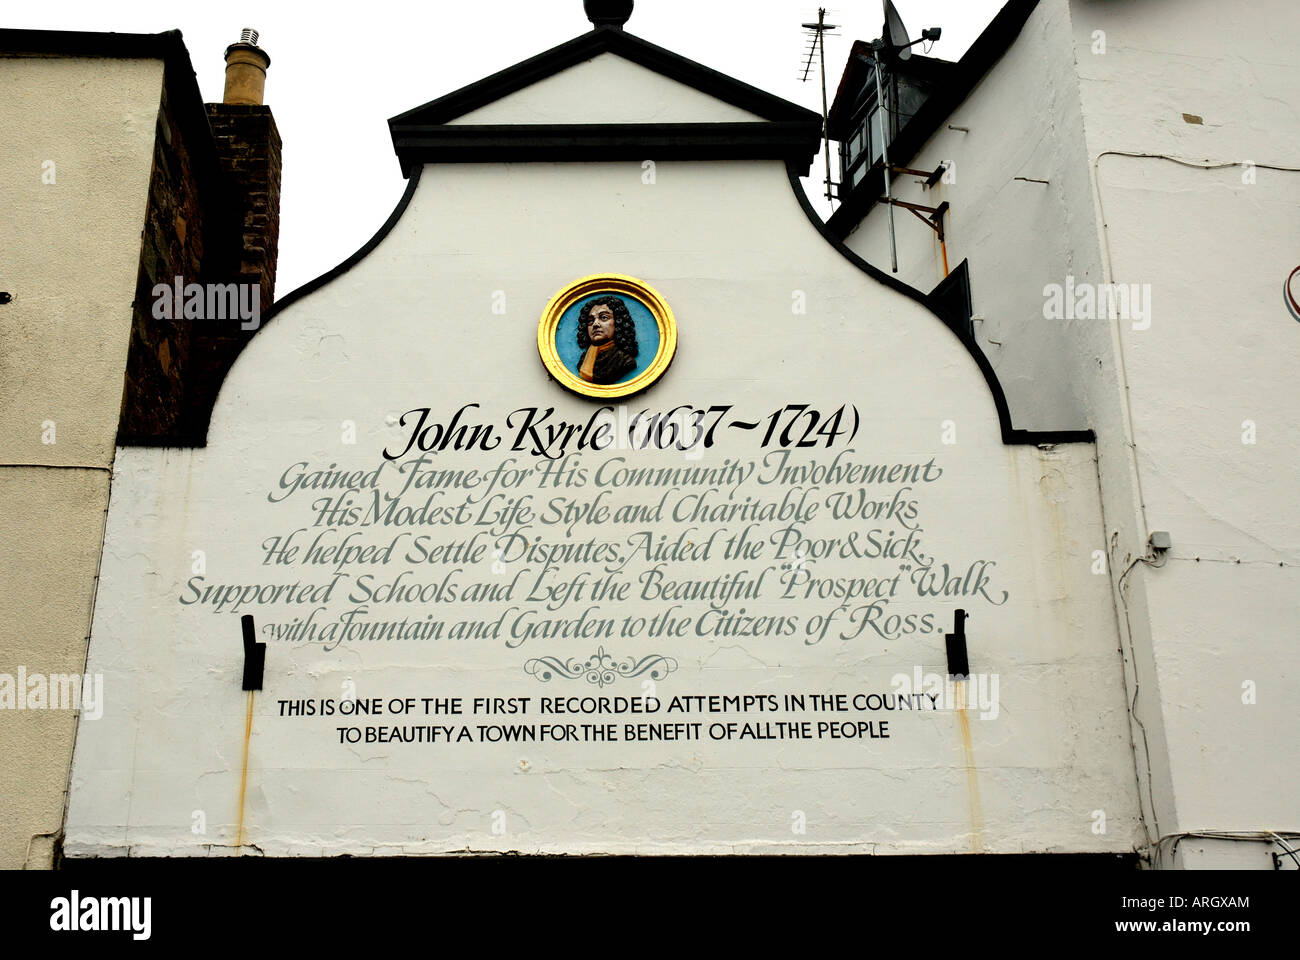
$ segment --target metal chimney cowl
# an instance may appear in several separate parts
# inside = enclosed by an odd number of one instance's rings
[[[228,47],[225,53],[226,67],[223,100],[224,104],[249,105],[262,105],[264,101],[266,75],[271,59],[257,44],[259,32],[251,28],[243,28],[239,42]]]

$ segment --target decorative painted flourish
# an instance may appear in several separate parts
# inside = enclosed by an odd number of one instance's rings
[[[601,646],[595,653],[584,660],[569,658],[565,660],[550,656],[531,659],[524,664],[525,671],[543,682],[548,682],[557,675],[566,679],[585,678],[587,682],[603,687],[620,678],[630,678],[645,674],[656,680],[662,679],[679,668],[676,659],[656,654],[644,656],[639,659],[630,656],[619,662]]]

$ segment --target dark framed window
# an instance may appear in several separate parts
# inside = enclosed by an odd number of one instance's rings
[[[841,144],[841,195],[846,194],[860,183],[866,174],[882,158],[881,130],[875,78],[873,73],[867,81],[863,93],[863,103],[854,117],[851,134]],[[897,121],[893,111],[887,110],[885,118],[885,134],[887,141],[892,141],[897,132]],[[884,88],[887,107],[896,100],[893,88],[894,78],[886,76]]]

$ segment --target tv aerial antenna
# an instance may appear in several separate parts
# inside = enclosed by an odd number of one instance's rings
[[[888,216],[892,272],[897,273],[898,269],[894,213],[895,200],[891,196],[891,169],[888,157],[888,140],[885,121],[889,107],[885,98],[882,77],[884,63],[891,61],[905,61],[911,57],[911,47],[918,43],[939,40],[942,28],[934,27],[923,30],[921,38],[914,41],[908,39],[908,32],[892,1],[883,0],[884,28],[882,38],[872,42],[872,53],[868,60],[873,63],[877,94],[877,112],[884,184],[884,198],[888,211]]]
[[[827,10],[819,7],[817,23],[802,23],[803,28],[807,33],[809,42],[803,66],[801,80],[806,81],[811,70],[814,57],[819,61],[821,82],[823,126],[822,135],[825,158],[825,195],[828,200],[834,200],[828,129],[828,109],[826,80],[824,38],[826,33],[838,30],[838,25],[825,23]]]

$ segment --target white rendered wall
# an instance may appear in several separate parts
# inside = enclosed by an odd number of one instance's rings
[[[864,463],[935,458],[945,478],[922,496],[927,545],[946,559],[989,557],[1009,601],[996,607],[977,598],[899,599],[898,611],[938,613],[934,631],[872,640],[699,637],[604,641],[616,655],[664,653],[680,668],[657,683],[657,695],[887,690],[894,674],[945,671],[943,634],[957,605],[969,610],[971,670],[1001,677],[999,717],[970,720],[968,749],[955,711],[894,715],[890,740],[759,743],[339,745],[335,718],[279,716],[277,699],[335,697],[350,678],[361,696],[642,694],[640,678],[598,691],[579,680],[542,683],[522,670],[526,657],[591,655],[592,640],[392,641],[333,649],[269,640],[265,690],[255,698],[242,841],[269,855],[432,853],[471,850],[546,852],[1127,852],[1140,831],[1113,606],[1106,578],[1092,573],[1090,551],[1101,529],[1093,446],[1003,446],[993,402],[975,362],[937,318],[855,269],[807,221],[780,162],[660,163],[652,185],[638,163],[429,166],[395,229],[352,270],[278,314],[247,347],[224,384],[204,450],[119,450],[90,658],[110,689],[104,720],[83,727],[74,767],[66,848],[71,856],[228,853],[236,842],[245,715],[238,616],[179,603],[201,549],[211,583],[292,580],[261,563],[265,538],[311,524],[301,505],[267,502],[284,468],[297,460],[374,468],[380,448],[400,441],[396,417],[419,405],[446,415],[469,401],[493,424],[521,406],[554,406],[557,417],[586,420],[594,406],[550,383],[536,354],[535,329],[545,301],[566,282],[597,270],[633,274],[653,284],[672,305],[681,328],[677,359],[659,384],[626,405],[632,411],[724,402],[755,418],[784,403],[857,404],[864,421],[853,455]],[[697,461],[667,451],[636,462],[713,465],[758,453],[753,435],[727,430],[723,441]],[[442,454],[437,466],[493,466],[501,452]],[[767,596],[754,611],[811,615],[816,609]],[[288,621],[285,610],[254,607],[259,627]],[[834,537],[853,525],[821,517],[809,529]],[[656,605],[631,598],[617,612],[641,615]],[[485,561],[465,577],[510,577]],[[645,499],[639,491],[612,490],[614,505]],[[356,422],[356,445],[340,444],[340,425]],[[574,539],[623,534],[579,525]],[[868,572],[874,564],[840,563],[822,569]],[[714,559],[695,574],[737,567]],[[941,442],[946,420],[956,431],[954,444]]]
[[[1101,245],[1083,130],[1072,26],[1066,0],[1040,0],[1012,45],[911,161],[920,170],[951,162],[955,181],[925,191],[914,177],[900,176],[893,182],[900,198],[936,207],[945,198],[951,205],[945,219],[949,265],[970,260],[975,335],[1005,388],[1013,423],[1023,429],[1092,428],[1096,434],[1105,528],[1092,548],[1106,551],[1117,608],[1122,610],[1119,577],[1145,551],[1146,533],[1140,522],[1137,476],[1131,458],[1115,322],[1044,318],[1044,290],[1050,283],[1063,287],[1068,277],[1094,283],[1103,278]],[[1149,644],[1125,644],[1126,683],[1133,691],[1136,672],[1147,679],[1131,720],[1136,769],[1149,830],[1158,818],[1152,807],[1170,796],[1163,725]],[[901,279],[927,291],[943,276],[941,253],[933,232],[902,211],[895,211]],[[887,211],[878,203],[848,238],[848,246],[881,269],[889,269]],[[1120,618],[1121,637],[1127,638],[1129,618]]]
[[[1252,5],[1248,12],[1207,2],[1116,4],[1043,0],[1012,47],[947,121],[972,133],[940,128],[910,165],[928,168],[955,158],[956,182],[923,192],[906,176],[895,181],[901,196],[927,204],[949,199],[949,263],[971,259],[976,334],[1006,387],[1016,426],[1091,426],[1096,432],[1107,536],[1125,646],[1142,799],[1152,842],[1165,837],[1156,859],[1162,866],[1269,864],[1268,857],[1225,852],[1226,844],[1179,845],[1177,862],[1166,854],[1179,834],[1200,831],[1254,832],[1300,830],[1300,809],[1293,800],[1296,720],[1286,677],[1294,674],[1300,522],[1294,488],[1300,453],[1294,373],[1300,356],[1299,329],[1282,304],[1281,284],[1295,265],[1296,174],[1264,166],[1299,167],[1294,134],[1300,84],[1296,77],[1296,9],[1285,2]],[[1068,280],[1137,284],[1149,294],[1150,317],[1044,320],[1044,286]],[[929,232],[909,216],[899,216],[901,278],[926,291],[934,285],[939,252]],[[888,268],[887,223],[877,206],[848,243],[877,266]],[[1169,531],[1174,549],[1160,570],[1139,561],[1152,530]],[[999,135],[970,150],[992,123]]]
[[[1109,279],[1150,286],[1153,309],[1149,330],[1119,323],[1144,527],[1169,532],[1174,546],[1162,569],[1139,565],[1131,577],[1135,609],[1145,611],[1166,734],[1171,797],[1159,807],[1161,837],[1195,831],[1300,831],[1296,770],[1300,755],[1293,677],[1300,671],[1296,624],[1300,608],[1300,502],[1295,493],[1300,450],[1300,404],[1294,382],[1300,362],[1300,326],[1282,304],[1282,283],[1300,261],[1295,242],[1300,203],[1300,157],[1295,134],[1300,102],[1300,13],[1294,4],[1275,0],[1235,8],[1202,0],[1119,5],[1075,1],[1071,6],[1080,89]],[[1195,858],[1197,866],[1234,865],[1243,858],[1218,846]],[[1188,162],[1118,156],[1113,151],[1158,154]],[[1105,32],[1105,54],[1093,54],[1098,30]],[[1195,848],[1180,846],[1177,866]]]
[[[927,171],[948,165],[948,180],[928,189],[921,178],[901,174],[891,183],[896,198],[932,207],[949,202],[944,220],[949,268],[968,259],[976,338],[999,375],[1016,427],[1031,430],[1085,429],[1091,425],[1080,388],[1072,322],[1049,322],[1043,318],[1043,285],[1063,282],[1067,273],[1096,282],[1101,272],[1083,144],[1083,128],[1070,49],[1069,17],[1064,2],[1042,0],[1011,47],[906,166]],[[945,276],[938,235],[904,208],[894,209],[899,279],[928,294]],[[878,203],[846,240],[847,245],[874,266],[888,272],[891,268],[887,207]]]

